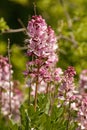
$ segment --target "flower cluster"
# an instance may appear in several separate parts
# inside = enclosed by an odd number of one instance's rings
[[[83,95],[81,94],[77,96],[76,97],[76,102],[77,112],[77,116],[78,128],[81,130],[86,130],[87,128],[87,95]]]
[[[28,26],[27,28],[29,37],[30,37],[28,47],[29,48],[28,53],[30,53],[28,54],[33,53],[37,56],[43,58],[45,58],[52,55],[56,49],[57,47],[57,45],[55,44],[57,40],[54,34],[54,32],[49,25],[49,27],[47,27],[47,25],[44,19],[40,16],[33,16],[31,21],[29,21]]]
[[[8,58],[1,56],[0,57],[0,106],[1,112],[5,115],[6,115],[12,114],[16,116],[19,112],[20,102],[21,104],[22,98],[22,93],[17,87],[16,89],[17,84],[16,86],[14,81],[12,81],[12,76],[13,70],[12,72],[12,67],[8,62]]]
[[[58,95],[60,96],[58,96],[60,100],[62,99],[63,101],[64,99],[66,104],[70,102],[72,99],[73,101],[73,97],[74,93],[76,93],[74,81],[74,77],[76,73],[73,67],[71,66],[70,65],[67,69],[66,71],[65,69],[64,75],[62,77],[61,86],[57,89],[60,89],[57,91],[59,91]]]
[[[63,99],[65,104],[70,103],[70,108],[72,112],[72,110],[76,111],[77,115],[76,121],[78,125],[78,126],[77,130],[86,130],[87,128],[87,94],[85,90],[87,88],[85,87],[87,83],[87,71],[85,70],[84,69],[80,75],[80,81],[79,81],[80,83],[78,87],[78,90],[76,90],[76,88],[73,81],[74,81],[73,75],[74,77],[75,73],[75,72],[73,68],[71,67],[69,67],[65,72],[65,74],[64,72],[66,78],[63,78],[63,80],[64,80],[62,85],[63,85],[61,89],[60,87],[60,91],[62,89],[62,93],[63,92],[65,91],[66,95],[65,93],[65,98],[61,98]],[[64,95],[61,96],[64,97]]]
[[[9,87],[9,81],[11,76],[12,70],[11,69],[11,65],[8,64],[8,58],[1,56],[0,57],[0,88],[7,90]]]
[[[71,108],[68,108],[72,111],[74,110],[77,114],[75,120],[77,122],[78,126],[79,127],[75,130],[86,130],[87,128],[87,94],[85,90],[87,88],[85,87],[87,84],[87,71],[85,70],[84,69],[80,75],[80,83],[78,88],[76,90],[76,87],[74,83],[74,76],[76,73],[73,67],[71,65],[64,73],[64,75],[62,77],[61,86],[57,89],[59,89],[58,92],[58,101],[59,99],[58,107],[62,106],[61,105],[61,101],[63,102],[64,106],[70,105],[68,106]],[[74,123],[74,120],[73,121]]]
[[[79,127],[80,130],[86,130],[87,128],[87,70],[83,70],[80,75],[79,88],[79,94],[76,98],[76,104],[78,111],[77,117],[79,117],[77,119]]]
[[[4,115],[7,115],[12,114],[14,117],[15,120],[16,116],[18,117],[19,113],[19,108],[22,101],[22,97],[23,97],[22,93],[18,88],[14,88],[12,92],[11,90],[11,94],[10,92],[11,96],[10,98],[12,99],[9,99],[9,90],[6,92],[2,92],[2,99],[1,110]],[[11,113],[10,110],[9,101],[11,101]]]
[[[80,91],[84,93],[86,90],[87,92],[87,70],[83,70],[81,74],[80,75],[80,82],[79,80]]]
[[[31,21],[28,22],[27,32],[28,36],[27,44],[28,48],[27,53],[28,56],[31,56],[28,63],[27,62],[26,68],[27,68],[24,74],[27,76],[31,76],[30,77],[31,80],[32,78],[33,82],[33,84],[35,80],[35,83],[37,79],[36,79],[38,76],[38,80],[39,84],[38,87],[38,92],[40,92],[39,90],[42,90],[39,86],[43,88],[44,92],[46,92],[46,86],[48,86],[48,83],[55,81],[59,81],[60,80],[60,76],[62,73],[62,72],[61,68],[55,68],[55,66],[58,60],[58,57],[56,53],[56,50],[58,47],[56,43],[57,41],[57,39],[54,33],[54,32],[50,26],[47,26],[47,25],[44,19],[40,16],[35,15],[35,16],[32,17]],[[34,84],[32,86],[33,89],[31,90],[35,90],[35,84]]]

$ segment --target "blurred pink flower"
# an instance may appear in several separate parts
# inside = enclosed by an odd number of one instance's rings
[[[8,58],[6,57],[0,56],[0,87],[7,90],[9,87],[9,81],[12,75],[12,71],[13,72],[11,68],[13,67],[8,63]]]
[[[0,105],[1,109],[0,107],[2,113],[4,114],[2,115],[9,115],[9,113],[13,115],[16,117],[17,116],[18,118],[19,108],[20,106],[22,101],[22,97],[23,97],[22,93],[18,88],[17,90],[16,85],[14,81],[12,81],[12,74],[13,72],[12,67],[8,62],[8,58],[6,57],[0,56]],[[10,105],[8,104],[11,104],[11,113],[10,112]],[[15,85],[15,89],[14,87]]]
[[[87,92],[84,90],[87,90],[87,70],[83,70],[80,75],[79,86],[80,84],[80,91],[84,93],[85,92]]]

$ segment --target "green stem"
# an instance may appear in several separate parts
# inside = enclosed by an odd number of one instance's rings
[[[49,91],[49,83],[47,83],[46,91],[47,95]]]
[[[28,103],[30,107],[30,96],[31,86],[29,86],[29,100]]]
[[[55,99],[55,90],[51,91],[53,92],[49,92],[50,102],[49,114],[48,112],[49,116],[52,112],[53,107]],[[50,83],[50,85],[51,85],[51,84]]]
[[[71,102],[69,100],[69,104],[68,115],[67,123],[66,130],[69,130],[69,126],[71,114],[70,111]]]
[[[35,92],[35,105],[34,106],[36,112],[37,102],[37,96],[38,84],[38,77],[37,79]]]

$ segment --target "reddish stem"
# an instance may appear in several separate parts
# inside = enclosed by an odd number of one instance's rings
[[[46,91],[47,95],[49,91],[49,83],[47,83]]]
[[[37,102],[37,94],[39,82],[39,67],[38,65],[37,76],[36,82],[35,95],[35,101],[34,108],[36,112]]]

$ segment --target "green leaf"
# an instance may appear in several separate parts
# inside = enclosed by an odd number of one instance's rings
[[[0,43],[0,54],[5,54],[7,50],[7,47],[6,42],[1,40]]]
[[[4,19],[5,18],[0,18],[0,31],[3,32],[4,30],[8,30],[9,28],[9,27]]]

